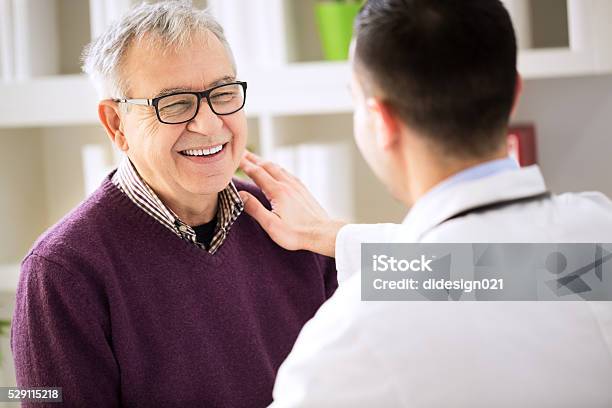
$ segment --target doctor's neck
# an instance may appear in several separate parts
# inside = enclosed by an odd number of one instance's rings
[[[413,137],[408,136],[409,145],[402,147],[404,162],[403,162],[406,191],[403,200],[409,207],[440,183],[460,172],[483,163],[508,157],[506,143],[500,143],[499,147],[488,153],[479,156],[467,155],[462,156],[449,154],[431,142],[418,137]]]

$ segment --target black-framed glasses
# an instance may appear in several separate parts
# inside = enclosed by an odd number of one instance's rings
[[[163,96],[150,99],[114,99],[115,102],[149,106],[154,106],[158,120],[162,123],[169,124],[178,124],[188,122],[194,119],[198,114],[201,101],[204,97],[213,113],[221,116],[236,113],[244,107],[246,99],[247,82],[238,81],[230,83],[219,85],[204,91],[198,92],[178,92]]]

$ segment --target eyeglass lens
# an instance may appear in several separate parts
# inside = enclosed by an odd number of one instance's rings
[[[185,93],[181,93],[166,96],[160,99],[157,106],[160,118],[163,122],[170,123],[178,123],[190,120],[194,118],[197,112],[198,104],[198,98],[195,94]],[[227,115],[235,112],[239,110],[243,107],[245,97],[244,90],[241,84],[228,84],[214,89],[209,95],[210,104],[214,113],[220,115]]]

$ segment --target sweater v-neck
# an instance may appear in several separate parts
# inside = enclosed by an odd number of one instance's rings
[[[118,188],[111,181],[112,173],[103,181],[100,192],[108,197],[108,204],[112,205],[112,209],[113,213],[123,214],[132,218],[137,230],[148,236],[162,235],[168,237],[163,240],[172,246],[167,249],[173,252],[176,251],[176,256],[183,254],[187,256],[197,256],[198,261],[208,263],[214,266],[222,264],[235,244],[235,234],[230,230],[225,241],[218,250],[214,254],[210,254],[207,250],[179,237],[140,208],[134,203]],[[241,214],[236,222],[237,224],[245,214]]]

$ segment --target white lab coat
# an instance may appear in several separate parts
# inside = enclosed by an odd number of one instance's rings
[[[279,370],[274,391],[275,407],[612,407],[612,302],[361,302],[360,293],[360,243],[365,242],[612,242],[612,202],[600,193],[562,194],[539,201],[515,204],[482,213],[474,213],[446,222],[442,221],[465,210],[493,202],[530,196],[547,191],[539,167],[533,167],[500,173],[454,186],[417,202],[402,224],[350,225],[343,228],[337,237],[336,256],[340,285],[336,293],[303,328],[291,353]]]

